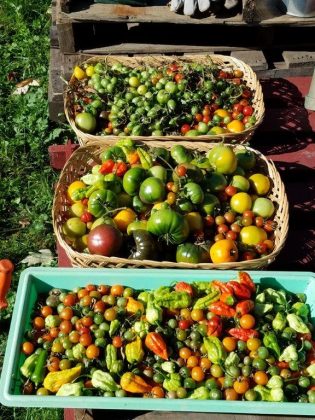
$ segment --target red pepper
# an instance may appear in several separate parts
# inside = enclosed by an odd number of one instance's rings
[[[218,301],[211,304],[210,303],[209,309],[210,311],[216,315],[217,315],[230,318],[235,316],[235,309],[231,307],[223,302]]]
[[[89,212],[87,211],[85,212],[81,215],[80,220],[85,223],[91,222],[93,219],[93,215]]]
[[[221,292],[222,293],[228,293],[233,294],[233,288],[226,283],[216,280],[211,283],[213,286],[218,288]]]
[[[81,203],[85,206],[89,205],[88,204],[88,200],[89,202],[88,198],[85,198],[81,200]]]
[[[210,336],[218,337],[221,335],[222,329],[222,321],[220,317],[218,316],[213,316],[209,321],[208,319],[207,328],[207,335]]]
[[[185,282],[178,282],[175,286],[175,291],[178,292],[185,292],[191,295],[192,297],[193,293],[193,290],[191,285]]]
[[[220,297],[220,301],[228,305],[229,306],[233,306],[235,304],[236,300],[232,293],[222,293]]]
[[[4,259],[0,260],[0,311],[8,306],[8,304],[6,299],[6,295],[10,287],[12,278],[12,275],[14,267],[13,263],[11,261],[7,259]]]
[[[248,273],[244,272],[238,272],[238,282],[239,280],[240,284],[244,284],[252,293],[255,293],[256,289],[255,283],[253,281]]]
[[[117,163],[116,163],[113,169],[113,173],[114,173],[119,177],[121,177],[127,172],[128,168],[127,164],[124,162],[119,162]]]
[[[148,333],[145,339],[145,346],[155,354],[159,356],[165,360],[168,360],[168,355],[166,343],[160,334],[155,332],[152,332]]]
[[[233,328],[228,330],[228,333],[232,336],[238,339],[243,341],[247,341],[250,338],[254,338],[259,336],[259,332],[253,329],[235,328]]]
[[[102,163],[102,164],[99,170],[99,173],[104,174],[102,175],[112,173],[113,169],[115,165],[115,162],[111,159],[109,159]]]
[[[237,281],[229,281],[227,284],[232,287],[234,293],[237,298],[242,300],[251,298],[251,292],[249,288],[246,285],[238,283]]]
[[[243,315],[250,313],[254,308],[254,303],[253,301],[248,299],[249,300],[244,300],[240,302],[238,302],[235,308],[236,310],[236,314],[239,318],[240,317]]]

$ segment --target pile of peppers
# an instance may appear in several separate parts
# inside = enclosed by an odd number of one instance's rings
[[[160,398],[183,398],[216,400],[220,399],[277,402],[315,402],[315,345],[310,310],[305,294],[299,294],[254,283],[248,273],[238,272],[236,278],[226,282],[215,280],[192,282],[179,281],[174,284],[151,290],[138,290],[120,285],[88,285],[71,291],[52,289],[48,295],[40,296],[33,313],[32,324],[25,334],[27,341],[23,343],[24,359],[20,369],[21,391],[26,394],[69,396],[131,397]]]

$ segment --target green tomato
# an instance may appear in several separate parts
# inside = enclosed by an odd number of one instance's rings
[[[166,168],[160,165],[156,165],[152,167],[151,167],[148,172],[150,176],[160,179],[164,184],[167,180],[167,172]]]
[[[146,94],[148,90],[147,86],[143,85],[141,85],[137,88],[137,92],[140,93],[138,94],[142,96]]]
[[[168,82],[165,84],[165,88],[166,92],[170,93],[171,94],[175,94],[177,91],[177,85],[173,82]]]
[[[254,201],[252,209],[255,215],[260,216],[264,218],[270,218],[273,214],[275,210],[274,204],[273,203],[270,199],[262,197],[259,197]]]
[[[192,212],[193,208],[193,204],[189,200],[184,198],[180,198],[177,202],[177,209],[184,213],[188,213]]]
[[[95,132],[97,124],[96,121],[95,117],[90,113],[86,112],[76,114],[75,123],[78,128],[82,131],[87,133],[91,133]]]
[[[205,175],[205,178],[203,184],[205,191],[210,192],[219,192],[224,190],[227,185],[227,181],[225,176],[222,174],[218,172],[210,172]]]
[[[213,215],[216,210],[220,209],[220,202],[218,198],[215,195],[207,193],[205,194],[204,195],[204,200],[201,206],[201,211],[206,215]]]
[[[170,209],[163,209],[155,212],[151,215],[148,221],[147,226],[147,230],[151,233],[157,236],[161,237],[165,239],[167,243],[178,244],[182,243],[188,237],[189,233],[189,226],[187,220],[180,214]]]
[[[137,195],[133,197],[132,206],[134,210],[138,213],[143,213],[147,211],[149,207],[148,206],[147,204],[143,203],[138,195]],[[128,226],[129,228],[129,225]]]
[[[105,211],[117,208],[117,195],[113,192],[109,190],[97,190],[93,192],[89,198],[88,207],[88,211],[94,216],[98,218],[104,215],[107,212]]]
[[[127,194],[133,196],[137,195],[141,183],[145,177],[146,176],[146,172],[143,168],[139,167],[134,167],[130,169],[124,174],[123,181],[123,188]]]
[[[251,151],[247,149],[243,149],[236,152],[236,156],[238,165],[244,169],[244,170],[248,170],[253,168],[254,167],[256,163],[256,159],[255,154]]]
[[[162,105],[167,103],[170,98],[169,92],[168,94],[164,89],[160,89],[158,93],[156,98],[158,102],[158,103]]]
[[[66,236],[71,237],[79,237],[83,236],[86,232],[86,224],[79,219],[81,218],[76,217],[72,217],[65,222],[63,226],[63,231]]]
[[[250,184],[248,180],[243,176],[238,175],[234,175],[231,182],[231,185],[235,187],[240,191],[242,192],[246,192],[249,190],[250,186]]]
[[[177,105],[175,101],[172,99],[170,99],[169,101],[168,99],[167,106],[170,111],[174,111],[175,110]],[[174,120],[171,124],[171,119],[169,122],[170,125],[175,126],[177,125],[177,121],[176,119],[172,119]]]
[[[139,194],[140,198],[143,203],[152,204],[163,200],[165,196],[165,185],[161,180],[161,179],[153,177],[149,177],[144,180],[140,186],[140,189]]]
[[[201,187],[197,183],[189,182],[184,186],[183,191],[184,196],[188,199],[194,204],[199,204],[203,202],[204,198],[204,194]]]
[[[138,78],[134,76],[133,76],[129,78],[129,84],[130,86],[135,88],[139,86],[140,84],[140,82]]]
[[[177,144],[171,148],[171,156],[177,164],[189,163],[192,159],[192,157],[190,151],[183,146]]]
[[[216,171],[225,174],[232,174],[236,170],[237,164],[237,160],[234,151],[228,146],[220,145],[213,148],[208,155],[209,163],[214,167]]]
[[[201,262],[201,254],[199,246],[196,245],[192,243],[186,242],[186,243],[178,245],[176,253],[176,262],[184,262],[188,263],[197,264]]]
[[[189,137],[193,137],[198,136],[201,134],[198,131],[198,130],[193,129],[195,130],[190,130],[185,133],[185,136]]]
[[[209,128],[207,124],[203,122],[199,122],[197,128],[198,133],[201,134],[205,134],[207,133]]]

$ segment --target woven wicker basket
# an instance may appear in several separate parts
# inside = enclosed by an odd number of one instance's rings
[[[145,65],[155,67],[169,64],[173,62],[191,62],[203,64],[208,63],[212,63],[216,64],[225,70],[241,69],[245,75],[243,77],[249,87],[254,91],[253,104],[256,123],[251,127],[240,133],[227,133],[220,135],[206,135],[194,137],[186,136],[185,140],[195,141],[222,142],[240,144],[249,141],[257,127],[260,125],[263,119],[265,110],[262,89],[256,75],[250,67],[242,61],[229,56],[217,55],[187,55],[182,57],[172,56],[146,56],[142,57],[108,56],[93,57],[84,63],[106,62],[108,64],[120,63],[133,68]],[[100,136],[84,133],[76,127],[74,119],[73,103],[75,95],[75,85],[76,79],[72,77],[68,87],[65,92],[64,101],[65,114],[72,128],[77,135],[81,145],[86,145],[93,141],[117,140],[117,136],[112,135],[106,136]],[[167,139],[172,140],[183,140],[183,137],[179,135],[169,136],[168,134]],[[165,137],[152,136],[145,139],[155,141],[165,139]],[[132,136],[132,139],[141,140],[146,137],[140,136]]]
[[[89,171],[95,163],[100,163],[100,155],[112,142],[106,140],[102,142],[95,142],[76,150],[66,164],[61,174],[56,187],[52,211],[54,230],[60,244],[65,250],[73,266],[86,267],[95,267],[136,268],[140,267],[151,268],[183,268],[206,269],[239,269],[246,270],[262,268],[273,262],[276,257],[284,246],[288,231],[288,202],[284,187],[279,174],[272,161],[268,160],[258,151],[251,149],[255,154],[261,170],[265,172],[269,176],[272,181],[272,189],[270,197],[276,204],[277,208],[274,220],[278,223],[275,232],[275,248],[270,254],[261,258],[253,260],[239,262],[215,264],[211,263],[189,264],[191,263],[178,263],[166,261],[140,260],[132,260],[124,258],[112,257],[107,257],[77,252],[66,243],[62,233],[62,225],[65,220],[64,216],[69,208],[69,203],[67,199],[67,188],[69,184]],[[201,143],[181,142],[182,145],[190,149],[197,149],[202,152],[206,152],[212,148],[215,144],[207,143]],[[153,141],[144,140],[139,144],[145,144],[154,147],[164,147],[169,149],[178,142],[170,141]]]

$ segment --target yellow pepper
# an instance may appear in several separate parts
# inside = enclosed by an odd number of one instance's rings
[[[142,346],[142,341],[138,335],[136,339],[136,340],[126,345],[125,350],[126,357],[128,362],[131,363],[143,361],[144,353]]]
[[[131,372],[127,372],[122,375],[120,382],[122,389],[128,392],[133,393],[145,393],[150,392],[152,387],[148,384],[139,376]]]
[[[43,384],[46,389],[54,393],[55,393],[60,389],[62,385],[69,383],[70,383],[78,377],[80,376],[81,370],[81,366],[77,366],[75,367],[70,369],[66,369],[61,371],[53,372],[48,373],[44,380]]]
[[[137,313],[139,310],[142,314],[144,311],[144,307],[143,303],[131,297],[128,297],[128,300],[126,308],[127,312],[133,314]]]

